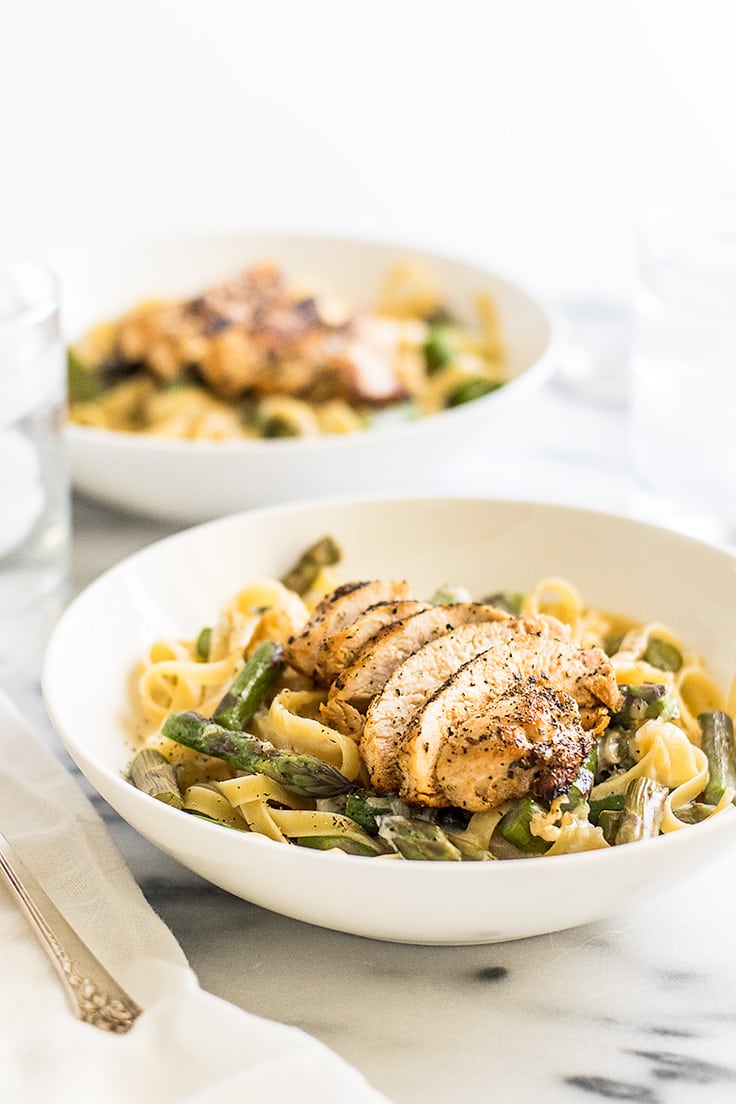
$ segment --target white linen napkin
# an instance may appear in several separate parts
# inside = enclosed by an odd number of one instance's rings
[[[312,1104],[386,1104],[386,1098],[371,1088],[358,1072],[323,1045],[300,1030],[255,1017],[200,989],[176,939],[147,903],[94,810],[68,773],[38,741],[8,699],[0,692],[0,828],[56,905],[103,963],[145,1010],[130,1033],[114,1037],[74,1018],[54,971],[4,883],[0,882],[0,1098],[10,1104],[85,1104],[93,1101],[108,1104],[218,1104],[240,1099],[266,1104]]]

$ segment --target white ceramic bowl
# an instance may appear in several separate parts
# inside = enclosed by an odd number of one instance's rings
[[[159,804],[122,779],[132,752],[125,733],[130,672],[152,640],[161,634],[191,636],[247,580],[284,571],[301,549],[323,532],[332,532],[344,546],[343,578],[407,577],[420,595],[445,582],[463,582],[475,595],[497,589],[525,589],[547,575],[564,575],[576,583],[588,603],[671,624],[707,661],[725,688],[736,664],[736,559],[723,551],[644,524],[571,508],[482,500],[392,499],[355,501],[325,501],[269,508],[212,522],[155,544],[109,571],[77,598],[65,613],[49,645],[43,678],[45,699],[58,734],[78,765],[107,801],[145,837],[214,884],[265,907],[314,924],[381,939],[433,943],[476,943],[513,939],[578,925],[613,913],[697,870],[736,841],[736,815],[726,814],[659,839],[591,853],[492,863],[387,862],[316,852],[226,830]]]
[[[472,302],[477,292],[490,292],[495,298],[508,351],[509,385],[479,400],[424,419],[347,436],[255,441],[180,441],[69,425],[68,439],[73,480],[79,489],[112,504],[169,519],[194,522],[253,506],[323,494],[381,492],[427,487],[428,477],[446,471],[455,456],[522,405],[524,397],[546,380],[553,369],[551,320],[534,297],[506,280],[474,265],[399,245],[323,237],[232,234],[228,235],[107,242],[52,253],[49,259],[62,278],[62,318],[66,338],[73,341],[95,323],[116,316],[148,296],[193,294],[259,260],[277,260],[290,277],[330,288],[350,302],[373,303],[382,278],[393,263],[410,256],[428,265],[457,315],[472,321]]]

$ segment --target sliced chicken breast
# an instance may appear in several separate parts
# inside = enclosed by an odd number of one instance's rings
[[[369,771],[372,785],[378,790],[397,791],[401,783],[401,775],[398,764],[398,750],[414,717],[439,687],[462,665],[494,645],[521,635],[549,635],[564,639],[569,639],[569,627],[551,617],[509,618],[503,620],[465,624],[441,635],[409,655],[394,671],[369,706],[360,743],[360,752]]]
[[[370,607],[363,613],[359,615],[342,630],[327,636],[319,645],[314,670],[314,678],[321,684],[327,685],[333,681],[341,671],[355,661],[361,651],[378,633],[381,629],[392,623],[428,608],[427,604],[411,600],[380,602]]]
[[[400,792],[406,800],[417,804],[441,806],[453,803],[447,796],[442,784],[437,777],[438,762],[446,744],[474,718],[483,718],[500,698],[513,690],[530,689],[538,685],[566,694],[576,702],[583,730],[593,729],[606,709],[620,709],[621,697],[609,659],[600,648],[583,648],[571,642],[543,636],[520,636],[515,639],[497,645],[466,663],[439,688],[415,718],[398,753],[402,782]],[[485,753],[485,777],[477,781],[478,789],[492,795],[501,773],[510,769],[503,754]],[[519,752],[518,768],[526,763],[526,752]],[[582,762],[586,749],[583,743],[576,763]],[[493,807],[486,803],[481,808]]]
[[[430,607],[386,627],[363,649],[356,660],[339,675],[330,688],[327,702],[320,707],[325,722],[345,734],[358,738],[362,730],[367,709],[374,696],[381,691],[393,671],[409,656],[427,643],[463,624],[470,622],[506,620],[509,615],[493,607],[477,603],[464,603]]]
[[[410,587],[406,581],[374,580],[347,583],[339,587],[320,602],[301,633],[288,641],[284,653],[286,662],[300,672],[320,682],[316,672],[320,650],[327,638],[341,631],[370,607],[380,602],[397,602],[410,597]]]
[[[577,704],[571,696],[533,680],[521,688],[513,687],[492,702],[484,715],[470,717],[453,729],[442,744],[435,768],[437,784],[448,804],[472,811],[481,811],[497,807],[502,802],[523,796],[530,791],[548,802],[570,788],[594,737],[583,730]]]

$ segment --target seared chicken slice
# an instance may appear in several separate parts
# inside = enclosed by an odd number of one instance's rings
[[[384,686],[369,706],[360,743],[360,752],[369,771],[372,785],[379,790],[396,791],[402,783],[398,763],[398,750],[414,717],[439,687],[466,662],[498,643],[525,634],[550,635],[562,639],[569,638],[569,628],[552,617],[522,618],[508,618],[500,621],[469,623],[445,633],[411,654],[393,672]]]
[[[548,802],[569,789],[593,740],[593,735],[582,729],[577,702],[567,694],[534,680],[520,687],[514,686],[493,701],[483,715],[473,715],[452,729],[442,745],[435,768],[437,784],[448,804],[474,812],[494,808],[505,801],[523,796],[530,791]]]
[[[301,633],[288,641],[284,654],[287,664],[320,683],[316,670],[319,660],[320,649],[328,637],[341,631],[371,606],[381,602],[396,602],[409,598],[410,586],[406,581],[374,580],[347,583],[339,587],[320,602]],[[324,685],[330,684],[328,678]]]
[[[330,688],[327,702],[321,706],[322,716],[326,723],[357,739],[362,731],[365,713],[373,697],[381,691],[391,674],[405,659],[424,645],[460,625],[470,622],[506,620],[508,615],[494,607],[477,603],[434,606],[385,627],[361,652],[356,660],[339,675]]]
[[[347,625],[344,629],[325,638],[319,647],[314,670],[314,678],[321,684],[327,685],[333,681],[341,671],[355,660],[363,648],[386,626],[427,608],[426,604],[411,600],[380,602],[370,607]]]
[[[407,801],[425,805],[441,806],[451,804],[437,777],[437,764],[444,747],[455,731],[474,717],[483,717],[500,697],[513,689],[528,688],[536,683],[561,691],[574,699],[578,706],[583,729],[593,729],[606,708],[616,711],[622,700],[609,659],[600,648],[583,648],[574,643],[543,636],[521,636],[495,646],[464,665],[437,690],[413,721],[399,752],[399,764],[403,780],[400,792]],[[489,764],[484,785],[491,794],[495,767],[493,756],[488,755]],[[498,771],[508,771],[504,755],[498,755]],[[576,766],[582,761],[586,750],[583,744]]]

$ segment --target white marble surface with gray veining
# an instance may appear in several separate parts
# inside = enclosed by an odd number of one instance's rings
[[[643,1104],[723,1104],[736,1100],[736,855],[722,856],[696,879],[639,907],[622,909],[615,917],[583,928],[501,945],[446,948],[389,944],[320,929],[267,912],[218,890],[154,849],[93,794],[94,801],[150,903],[175,932],[205,988],[255,1013],[299,1026],[343,1055],[398,1104],[516,1101],[570,1102],[633,1101]],[[567,501],[635,514],[647,511],[647,500],[633,486],[625,460],[625,408],[588,403],[551,384],[528,415],[539,430],[538,455],[520,451],[511,428],[505,439],[479,443],[471,459],[448,469],[446,486],[437,489]],[[77,589],[131,552],[175,529],[77,500],[74,518],[74,570]],[[65,759],[45,718],[37,683],[15,688],[20,707]]]

